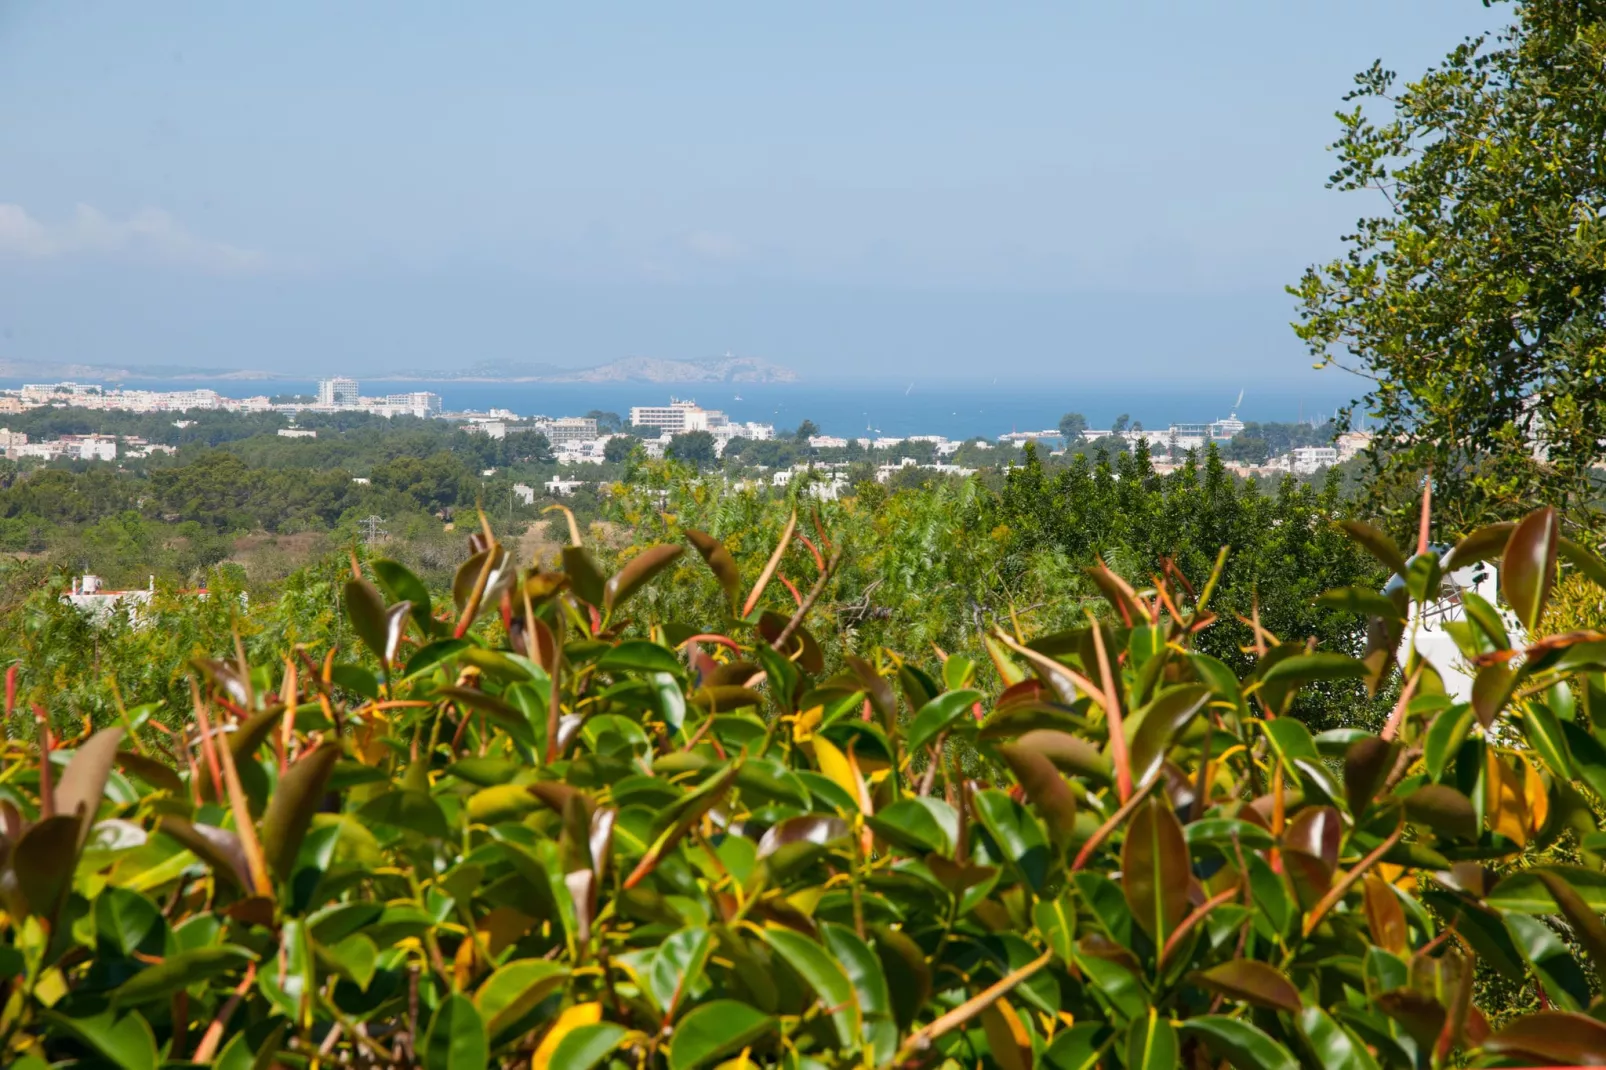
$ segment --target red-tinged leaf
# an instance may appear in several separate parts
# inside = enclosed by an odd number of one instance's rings
[[[109,773],[115,761],[124,732],[121,727],[99,730],[79,747],[70,760],[54,792],[55,809],[57,814],[81,817],[77,842],[80,848],[87,837],[102,798]]]
[[[1392,539],[1375,527],[1357,520],[1346,520],[1339,523],[1354,542],[1361,546],[1395,574],[1403,576],[1406,570],[1405,558]]]
[[[261,837],[264,860],[282,880],[290,878],[302,842],[321,801],[330,774],[341,753],[339,746],[326,742],[297,761],[281,778],[261,822]]]
[[[117,755],[117,764],[119,768],[145,782],[155,788],[176,795],[182,795],[184,791],[184,783],[175,770],[163,762],[145,755],[130,751],[119,751]]]
[[[1101,560],[1083,569],[1100,589],[1107,601],[1118,610],[1129,627],[1140,622],[1153,623],[1153,614],[1127,582],[1111,570]]]
[[[741,618],[747,619],[757,605],[788,547],[796,527],[797,519],[795,509],[790,515],[780,538],[771,556],[745,601],[740,614]]]
[[[846,822],[834,816],[803,815],[785,819],[772,826],[764,833],[757,846],[756,857],[762,859],[775,854],[785,848],[802,843],[807,843],[822,847],[848,836],[851,830]]]
[[[1062,851],[1074,832],[1077,803],[1071,787],[1047,757],[1017,743],[1001,745],[998,749],[1037,812],[1043,818],[1056,847]]]
[[[1109,760],[1090,742],[1066,732],[1050,729],[1034,729],[1021,734],[1016,741],[1018,746],[1043,756],[1067,775],[1084,777],[1098,785],[1110,785],[1113,781],[1113,771]]]
[[[241,891],[250,891],[253,885],[246,853],[237,835],[229,830],[209,825],[197,825],[181,818],[163,816],[159,828],[188,849],[211,868],[215,876],[224,879]]]
[[[1483,1045],[1484,1051],[1513,1058],[1538,1060],[1558,1065],[1581,1066],[1606,1065],[1606,1024],[1584,1014],[1555,1011],[1540,1011],[1518,1019],[1488,1038]]]
[[[1502,662],[1483,666],[1474,678],[1471,697],[1474,710],[1485,729],[1489,728],[1505,706],[1516,685],[1517,673]]]
[[[1336,867],[1343,832],[1342,819],[1336,809],[1324,806],[1304,808],[1290,821],[1284,833],[1283,844],[1285,848],[1303,853],[1320,861],[1330,870]]]
[[[1427,825],[1438,835],[1476,841],[1479,833],[1478,819],[1472,803],[1465,795],[1445,785],[1429,784],[1418,788],[1404,799],[1405,814],[1412,821]]]
[[[76,814],[58,814],[39,821],[26,829],[10,852],[9,864],[30,913],[48,920],[54,918],[71,883],[79,852],[80,827],[84,822]]]
[[[1234,959],[1193,975],[1195,981],[1229,998],[1274,1010],[1298,1013],[1303,1005],[1298,991],[1283,972],[1263,962],[1250,959]]]
[[[1401,954],[1407,950],[1408,942],[1407,922],[1402,905],[1397,894],[1379,877],[1368,875],[1364,883],[1364,906],[1373,943],[1394,954]]]
[[[741,580],[739,571],[734,560],[723,542],[701,531],[694,529],[686,529],[684,534],[704,560],[724,592],[732,608],[740,594]]]
[[[1126,899],[1135,919],[1157,945],[1163,945],[1167,936],[1188,914],[1188,890],[1191,866],[1182,826],[1168,807],[1152,797],[1135,811],[1128,826],[1122,849],[1122,883]]]
[[[1344,780],[1346,799],[1352,815],[1359,819],[1386,779],[1395,762],[1396,747],[1393,743],[1374,736],[1368,736],[1353,743],[1346,749],[1344,767]]]
[[[679,557],[685,549],[678,545],[659,545],[648,548],[629,561],[616,573],[607,580],[604,589],[604,608],[611,612],[628,600],[633,594]]]
[[[1555,508],[1547,506],[1534,511],[1520,521],[1512,532],[1503,554],[1500,571],[1502,593],[1522,624],[1531,631],[1536,628],[1555,579],[1558,549],[1559,521]]]

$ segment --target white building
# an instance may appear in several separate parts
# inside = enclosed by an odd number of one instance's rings
[[[636,406],[631,408],[631,423],[638,427],[649,428],[673,435],[698,430],[713,431],[730,423],[723,411],[703,409],[693,400],[672,399],[668,406]]]
[[[354,378],[336,376],[318,381],[317,406],[326,408],[351,409],[357,408],[360,402],[359,384]]]
[[[1339,462],[1339,450],[1334,447],[1323,447],[1310,446],[1294,448],[1290,453],[1290,470],[1296,475],[1310,475],[1322,469],[1333,466]]]
[[[387,407],[403,411],[422,418],[437,416],[442,412],[442,400],[439,394],[426,391],[418,391],[392,394],[385,396],[384,403]]]
[[[822,435],[809,436],[808,445],[812,448],[818,449],[835,448],[847,448],[848,440],[841,437]]]
[[[534,488],[526,484],[520,483],[515,483],[512,488],[513,494],[521,500],[526,506],[533,505],[535,497],[535,492]]]
[[[313,429],[287,428],[285,429],[279,429],[276,433],[278,437],[295,438],[317,438],[317,431]]]
[[[566,479],[562,477],[555,477],[544,484],[544,489],[549,496],[555,497],[572,496],[577,490],[586,485],[584,481],[573,479]]]
[[[588,417],[559,417],[561,418],[539,420],[534,423],[533,429],[545,435],[553,446],[558,446],[566,443],[596,440],[598,436],[597,419]]]

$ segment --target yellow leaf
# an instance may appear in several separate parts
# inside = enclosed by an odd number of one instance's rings
[[[823,736],[818,736],[813,739],[814,754],[822,774],[843,789],[852,798],[856,801],[860,800],[862,795],[861,785],[847,757],[828,739]]]
[[[1486,819],[1491,830],[1508,838],[1520,846],[1526,844],[1528,836],[1528,809],[1524,797],[1522,784],[1516,772],[1498,757],[1492,749],[1487,752],[1486,780]]]
[[[1537,834],[1547,821],[1549,808],[1549,799],[1545,784],[1538,770],[1527,757],[1523,756],[1521,760],[1524,767],[1524,788],[1529,807],[1528,828],[1531,834]]]
[[[814,730],[819,724],[823,716],[823,707],[817,705],[796,715],[793,728],[795,742],[802,743],[812,739]]]
[[[581,1026],[601,1022],[602,1008],[600,1001],[571,1006],[563,1011],[546,1034],[531,1059],[531,1070],[549,1070],[550,1060],[558,1045],[566,1035]]]
[[[981,1014],[981,1020],[994,1062],[1003,1070],[1031,1070],[1033,1063],[1030,1037],[1013,1008],[1001,998],[983,1010]]]

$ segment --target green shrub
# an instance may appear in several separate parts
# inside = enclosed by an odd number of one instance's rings
[[[276,663],[198,662],[191,725],[161,730],[137,707],[117,726],[71,741],[11,742],[0,788],[0,972],[7,980],[0,1036],[10,1066],[362,1065],[592,1067],[832,1066],[1165,1067],[1426,1066],[1606,1060],[1606,1024],[1593,1015],[1606,961],[1606,881],[1590,799],[1606,796],[1606,749],[1598,737],[1606,636],[1582,633],[1512,643],[1497,613],[1471,596],[1457,638],[1479,667],[1471,703],[1451,702],[1433,665],[1391,660],[1414,604],[1438,600],[1443,566],[1500,558],[1505,599],[1530,629],[1542,614],[1561,559],[1599,583],[1606,566],[1558,534],[1553,510],[1522,521],[1474,533],[1442,563],[1352,523],[1352,534],[1405,582],[1398,592],[1330,591],[1322,600],[1366,617],[1373,641],[1358,659],[1258,631],[1247,675],[1198,650],[1220,570],[1138,591],[1099,568],[1108,615],[1033,640],[999,630],[986,642],[1001,689],[977,690],[978,666],[957,655],[930,663],[878,648],[826,677],[806,617],[843,551],[823,539],[792,618],[755,608],[793,531],[751,588],[719,541],[687,533],[723,587],[729,612],[704,630],[629,619],[630,598],[682,554],[682,546],[646,547],[605,577],[575,538],[560,573],[520,572],[486,529],[440,608],[410,571],[383,559],[345,585],[345,613],[367,652],[291,649]],[[1398,668],[1407,683],[1385,728],[1312,731],[1290,714],[1300,689],[1350,679],[1378,689]],[[1542,993],[1548,1011],[1490,1023],[1471,1000],[1477,962]],[[1524,865],[1523,853],[1567,838],[1586,866]]]

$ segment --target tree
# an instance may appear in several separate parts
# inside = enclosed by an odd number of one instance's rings
[[[1603,519],[1591,489],[1590,467],[1601,459],[1606,412],[1606,176],[1600,154],[1606,131],[1601,71],[1606,61],[1606,16],[1598,4],[1574,0],[1524,0],[1515,6],[1515,23],[1492,38],[1464,41],[1439,66],[1401,89],[1379,62],[1357,76],[1342,122],[1332,189],[1371,191],[1385,210],[1360,221],[1343,257],[1309,268],[1290,292],[1299,299],[1299,333],[1320,365],[1355,370],[1373,383],[1363,408],[1377,419],[1373,492],[1376,503],[1408,516],[1423,472],[1432,469],[1436,497],[1450,528],[1464,529],[1538,502],[1566,503],[1597,527]]]
[[[1080,439],[1082,434],[1088,427],[1087,419],[1082,413],[1076,412],[1063,414],[1059,421],[1058,428],[1068,445]]]
[[[1126,413],[1121,413],[1114,421],[1111,426],[1111,433],[1118,435],[1126,430],[1130,421],[1130,415]]]
[[[593,409],[586,412],[585,417],[596,420],[598,432],[603,434],[618,432],[624,425],[622,418],[618,413],[597,409]]]
[[[509,432],[502,441],[502,452],[504,456],[504,463],[511,464],[531,463],[536,464],[551,464],[556,460],[549,441],[545,434],[535,431]]]
[[[714,438],[710,432],[699,430],[674,435],[665,450],[666,456],[691,464],[700,470],[714,466],[718,460]]]
[[[609,462],[616,463],[622,463],[628,459],[640,441],[637,437],[621,434],[615,434],[604,443],[604,459]]]
[[[798,426],[793,436],[799,443],[806,443],[812,437],[820,435],[820,428],[811,419],[804,419]]]

